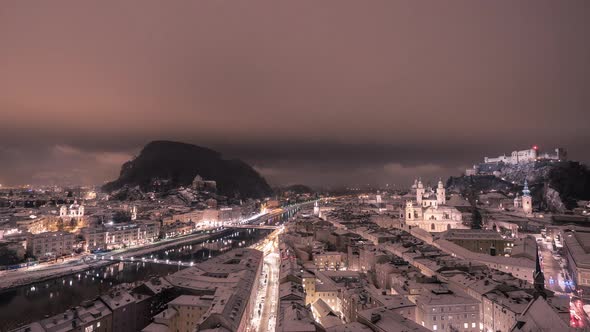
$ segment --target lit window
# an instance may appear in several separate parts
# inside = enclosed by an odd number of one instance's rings
[[[464,328],[467,329],[468,327],[468,323],[464,323]]]
[[[433,325],[433,331],[436,331],[437,329],[437,325]]]
[[[472,328],[475,328],[476,327],[476,323],[474,321],[472,324]]]

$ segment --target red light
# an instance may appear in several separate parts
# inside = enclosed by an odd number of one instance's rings
[[[533,148],[534,150],[538,150],[538,146],[536,145],[534,145]]]

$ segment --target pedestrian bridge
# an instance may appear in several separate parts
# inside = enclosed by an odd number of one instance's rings
[[[232,228],[251,229],[253,228],[258,229],[277,229],[281,227],[282,226],[268,225],[258,225],[252,224],[254,225],[246,224],[242,224],[244,225],[240,225],[224,226],[227,228]]]

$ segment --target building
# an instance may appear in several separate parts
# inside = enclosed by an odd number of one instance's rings
[[[253,249],[235,249],[217,257],[178,272],[166,277],[167,281],[182,292],[197,295],[212,295],[209,308],[200,318],[193,317],[183,322],[196,323],[195,330],[207,330],[221,327],[230,331],[245,331],[248,325],[250,316],[254,311],[256,293],[255,288],[258,284],[262,269],[263,253]],[[178,311],[171,305],[168,309],[168,315],[177,315]],[[182,322],[183,317],[175,320]]]
[[[534,146],[530,149],[523,150],[517,151],[513,151],[509,156],[505,155],[500,156],[491,158],[486,156],[484,159],[484,163],[497,163],[516,164],[520,164],[532,162],[539,160],[553,160],[559,161],[567,159],[567,154],[566,150],[562,148],[558,148],[554,149],[554,153],[544,152],[539,152],[538,147]]]
[[[192,189],[202,191],[206,191],[215,192],[217,189],[216,185],[216,181],[209,180],[203,180],[203,179],[200,175],[196,175],[192,183]]]
[[[416,298],[416,303],[417,307],[416,314],[416,322],[424,326],[433,331],[452,331],[475,332],[480,330],[480,303],[475,299],[465,294],[456,293],[448,289],[441,288],[426,292]]]
[[[141,245],[152,242],[158,238],[160,233],[160,222],[150,221],[145,222],[127,223],[123,224],[105,225],[89,228],[84,228],[81,233],[86,241],[86,251],[116,249],[130,246]]]
[[[407,225],[416,226],[430,232],[440,232],[456,228],[468,228],[462,224],[463,216],[461,212],[457,208],[446,204],[446,191],[442,182],[440,180],[435,191],[429,188],[425,188],[421,180],[415,180],[412,190],[415,194],[416,199],[407,201],[405,208],[404,218]]]
[[[73,251],[75,243],[75,234],[61,231],[54,232],[48,232],[37,234],[32,234],[27,237],[27,253],[39,259],[46,257],[58,257],[71,254]]]
[[[85,302],[81,305],[65,312],[49,318],[41,320],[39,323],[43,329],[39,331],[52,332],[112,332],[112,313],[106,305],[100,300]]]
[[[517,289],[498,288],[488,293],[483,296],[482,306],[484,315],[483,320],[484,332],[510,331],[517,321],[519,316],[524,312],[533,297],[530,293]]]
[[[573,232],[566,232],[563,237],[565,256],[568,262],[567,267],[576,285],[580,287],[590,287],[590,232],[577,231]]]
[[[199,296],[189,295],[182,295],[167,303],[168,308],[154,317],[154,323],[143,329],[144,332],[157,331],[163,331],[161,330],[180,332],[192,332],[196,330],[197,324],[206,313],[214,300],[214,295],[203,295]]]
[[[129,292],[118,290],[112,290],[109,294],[101,296],[100,298],[112,312],[112,332],[116,332],[137,331],[136,322],[136,300]]]
[[[571,327],[569,306],[563,306],[556,308],[554,304],[550,304],[549,300],[542,297],[537,297],[536,299],[530,302],[518,319],[516,323],[511,330],[513,332],[525,332],[548,331],[558,332],[565,331],[574,331],[578,330],[575,325]]]
[[[511,239],[502,237],[498,232],[476,229],[453,229],[446,232],[442,235],[443,238],[473,252],[484,253],[492,256],[510,254],[513,242]]]
[[[369,327],[372,331],[381,332],[394,332],[403,331],[426,332],[430,330],[417,324],[416,322],[388,309],[384,307],[378,307],[369,309],[359,312],[357,321]]]
[[[161,227],[160,232],[163,238],[172,238],[190,234],[195,231],[195,224],[190,222],[184,222],[176,221],[176,222],[165,225]]]
[[[279,305],[279,313],[277,317],[277,325],[275,331],[280,332],[309,332],[322,331],[315,322],[312,314],[308,308],[298,302],[290,303],[286,301],[281,301]]]
[[[81,205],[76,202],[78,201],[74,201],[74,203],[68,206],[64,205],[61,206],[59,212],[59,216],[63,219],[73,219],[71,218],[78,219],[84,217],[85,212],[85,208],[84,205]]]
[[[527,180],[525,180],[524,185],[523,192],[522,190],[523,195],[521,196],[520,197],[517,193],[514,199],[514,208],[518,210],[522,210],[525,214],[530,215],[532,214],[532,206],[533,208],[531,193],[529,189]]]
[[[326,251],[328,252],[313,253],[313,260],[315,265],[318,269],[327,270],[338,270],[347,268],[345,263],[346,255],[345,253],[338,252],[334,252]]]

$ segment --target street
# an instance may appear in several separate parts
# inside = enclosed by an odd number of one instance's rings
[[[277,236],[282,230],[278,230],[270,235],[258,248],[264,253],[264,263],[259,282],[256,298],[255,308],[252,313],[250,331],[275,331],[277,313],[277,305],[279,289],[279,271],[280,263],[278,249],[278,240]]]
[[[551,243],[544,240],[542,241],[537,241],[542,268],[545,279],[546,288],[557,293],[569,293],[572,291],[570,281],[566,279],[566,273],[563,258],[558,254],[553,252]]]

